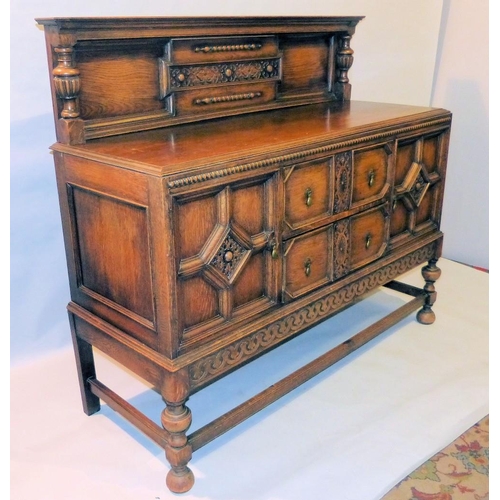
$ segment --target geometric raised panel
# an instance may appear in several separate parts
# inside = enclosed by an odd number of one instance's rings
[[[420,204],[430,184],[428,174],[427,174],[424,166],[420,163],[414,162],[410,168],[403,184],[405,199],[410,203],[410,207],[417,208]]]
[[[188,214],[192,221],[198,221],[197,228],[203,230],[202,235],[190,238],[181,236],[177,251],[179,257],[178,282],[190,299],[184,301],[183,317],[188,318],[191,314],[196,320],[184,320],[182,328],[183,341],[194,342],[206,337],[208,331],[222,325],[239,314],[262,310],[274,303],[277,292],[272,280],[278,261],[271,258],[270,242],[275,236],[275,218],[273,197],[274,179],[268,177],[253,183],[229,186],[216,192],[210,191],[201,196],[177,201],[177,226],[181,232],[179,221],[189,225]],[[205,305],[206,310],[203,315],[197,308],[196,294],[207,294],[212,298]],[[207,224],[201,223],[207,215]]]

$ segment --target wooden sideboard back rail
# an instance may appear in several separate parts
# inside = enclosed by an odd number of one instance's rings
[[[440,229],[451,122],[450,111],[424,107],[352,101],[349,71],[354,61],[351,42],[359,17],[171,18],[72,18],[38,19],[45,31],[57,141],[53,146],[70,288],[68,311],[84,412],[90,415],[98,411],[102,400],[162,447],[171,468],[165,481],[172,492],[187,492],[195,482],[189,463],[192,453],[383,332],[416,309],[419,323],[432,324],[443,235]],[[384,286],[412,298],[393,312],[275,384],[201,428],[191,430],[192,416],[188,404],[190,395],[362,299],[368,293]],[[152,385],[165,402],[160,427],[101,381],[94,365],[94,349],[100,350]],[[423,288],[395,281],[399,276],[422,264]]]
[[[93,138],[150,129],[211,118],[324,101],[351,99],[348,72],[353,63],[353,51],[349,45],[356,26],[362,17],[327,18],[200,18],[194,19],[130,18],[122,22],[90,19],[37,19],[45,28],[54,103],[58,142],[77,144]]]

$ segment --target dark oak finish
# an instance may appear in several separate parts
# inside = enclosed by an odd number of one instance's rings
[[[352,36],[360,17],[291,18],[67,18],[38,20],[45,30],[58,142],[53,145],[71,293],[68,308],[84,410],[89,415],[99,410],[102,399],[164,448],[170,467],[166,485],[177,494],[190,490],[195,480],[188,466],[192,452],[282,396],[420,307],[418,322],[432,324],[442,237],[440,225],[451,118],[447,110],[389,104],[350,101],[349,69],[353,63]],[[192,419],[187,403],[191,394],[359,300],[383,284],[415,299],[314,361],[203,428],[188,434]],[[166,403],[159,427],[102,383],[95,371],[92,348],[98,348],[152,384]],[[423,289],[396,282],[398,275],[423,264]]]

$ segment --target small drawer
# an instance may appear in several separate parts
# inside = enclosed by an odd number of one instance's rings
[[[274,101],[276,92],[274,82],[266,82],[262,83],[237,85],[231,85],[220,87],[201,89],[195,89],[187,91],[178,92],[173,95],[173,109],[176,116],[186,116],[203,113],[209,113],[234,109],[240,109],[249,108]]]
[[[259,58],[277,57],[279,52],[277,38],[272,36],[255,36],[251,37],[220,37],[171,39],[169,47],[169,59],[172,64],[185,64],[220,61],[230,61]]]
[[[356,151],[353,154],[353,180],[352,201],[351,206],[354,207],[381,199],[388,193],[389,189],[388,175],[391,150],[388,145],[384,144],[373,148]]]
[[[387,206],[384,205],[352,217],[350,223],[351,245],[351,269],[362,266],[376,259],[382,255],[386,249],[388,237],[388,227],[389,219],[387,215]]]
[[[291,239],[285,244],[284,257],[284,300],[286,301],[295,298],[331,281],[333,264],[332,253],[332,244],[333,226],[328,227]]]
[[[332,160],[330,158],[317,161],[300,164],[292,167],[285,175],[285,221],[287,225],[291,230],[296,229],[307,224],[311,224],[328,216],[331,214],[332,197],[333,191],[332,186]]]
[[[205,86],[214,86],[272,80],[277,81],[280,75],[280,63],[279,59],[262,59],[255,61],[256,60],[234,62],[212,63],[193,65],[166,65],[162,67],[161,73],[163,73],[161,80],[165,79],[167,84],[166,93],[170,91],[185,90]]]

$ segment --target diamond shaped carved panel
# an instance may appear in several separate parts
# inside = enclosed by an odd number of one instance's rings
[[[216,254],[209,264],[220,272],[230,281],[241,266],[245,259],[246,254],[248,254],[249,249],[245,248],[235,239],[231,233],[229,233],[225,237]]]

